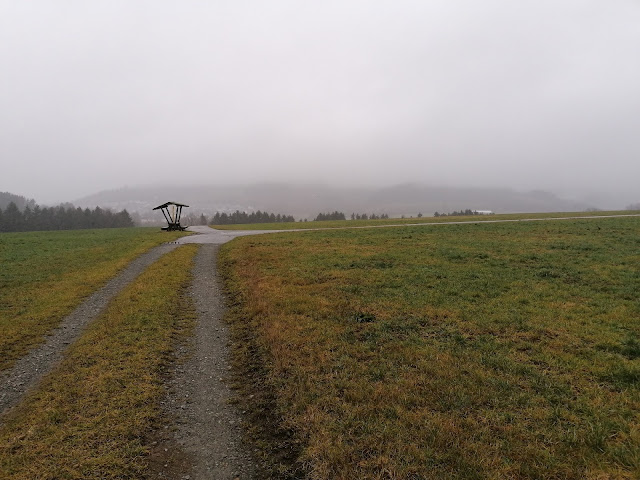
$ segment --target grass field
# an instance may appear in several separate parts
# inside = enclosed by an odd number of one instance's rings
[[[222,247],[220,260],[232,306],[229,316],[234,336],[242,407],[251,410],[255,423],[253,433],[273,471],[284,477],[306,472],[311,479],[429,479],[468,478],[623,479],[640,478],[640,218],[622,218],[360,230],[339,230],[238,238]],[[276,454],[283,446],[291,452],[286,460]]]
[[[134,258],[154,246],[176,238],[181,235],[147,228],[130,228],[49,232],[9,233],[0,234],[0,329],[0,370],[7,368],[18,358],[43,339],[44,335],[53,328],[87,296],[91,294],[130,262]]]
[[[444,223],[464,221],[486,221],[532,219],[553,218],[562,218],[580,216],[629,215],[634,214],[639,215],[640,211],[632,211],[627,210],[623,211],[564,212],[544,213],[483,215],[467,216],[404,218],[393,218],[381,220],[355,220],[333,221],[320,221],[273,223],[229,225],[212,225],[213,228],[224,230],[279,230],[331,228],[346,228],[372,226],[399,225],[430,223]]]
[[[163,393],[162,381],[163,369],[173,345],[191,331],[194,316],[193,307],[183,291],[190,281],[190,269],[197,246],[183,246],[158,260],[116,298],[104,313],[66,353],[63,362],[12,412],[0,429],[0,478],[7,480],[73,480],[146,478],[150,435],[155,428],[161,428],[159,401]],[[186,267],[175,269],[176,263]]]

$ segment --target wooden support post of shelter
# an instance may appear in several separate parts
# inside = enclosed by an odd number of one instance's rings
[[[168,224],[168,227],[162,227],[162,230],[171,231],[179,230],[181,231],[186,229],[188,227],[180,225],[180,219],[183,207],[188,207],[190,206],[174,202],[167,202],[152,209],[155,210],[161,210]]]

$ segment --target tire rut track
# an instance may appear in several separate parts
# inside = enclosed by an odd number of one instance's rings
[[[193,467],[187,472],[157,472],[155,478],[189,478],[193,480],[224,480],[234,479],[249,480],[256,476],[256,464],[243,439],[242,416],[229,402],[234,395],[226,382],[229,372],[229,333],[223,318],[225,310],[224,301],[216,268],[218,244],[202,244],[196,256],[190,295],[193,300],[197,315],[195,330],[192,338],[180,354],[184,360],[175,365],[173,374],[167,385],[169,393],[165,401],[165,411],[175,422],[172,443],[181,448]]]
[[[49,373],[62,358],[67,347],[77,339],[88,325],[99,316],[111,300],[149,266],[161,257],[176,248],[177,244],[165,244],[156,247],[133,260],[128,266],[99,289],[88,297],[71,313],[62,320],[59,326],[50,332],[43,343],[16,361],[12,367],[0,373],[0,424],[4,415],[20,402],[27,392],[34,388],[45,375]]]

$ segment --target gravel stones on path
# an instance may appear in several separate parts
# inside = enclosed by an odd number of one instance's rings
[[[193,227],[188,229],[197,233],[154,248],[133,261],[121,272],[84,301],[50,333],[43,344],[19,359],[13,367],[0,373],[0,424],[4,414],[20,402],[27,392],[35,387],[43,376],[50,372],[62,358],[65,351],[101,313],[112,299],[149,266],[165,254],[183,244],[201,244],[196,257],[190,294],[195,305],[197,316],[194,334],[185,345],[178,346],[176,354],[177,361],[165,379],[168,393],[163,403],[167,421],[153,437],[150,455],[151,470],[149,478],[163,478],[198,480],[249,480],[255,478],[257,470],[256,463],[244,444],[241,413],[230,402],[233,395],[226,382],[230,371],[227,327],[223,320],[225,308],[216,266],[218,246],[238,236],[272,232],[223,232],[204,227]]]
[[[255,475],[256,466],[242,439],[243,435],[241,414],[230,402],[233,394],[226,382],[229,371],[228,331],[223,319],[225,308],[219,279],[216,270],[217,244],[203,244],[197,253],[190,292],[197,314],[195,333],[181,354],[187,358],[182,362],[178,362],[168,386],[169,392],[165,407],[167,415],[175,419],[174,440],[192,462],[192,469],[188,477],[194,480],[252,479]]]
[[[193,226],[188,228],[188,231],[196,233],[196,235],[192,235],[179,238],[175,243],[182,244],[215,244],[219,245],[227,242],[237,237],[242,236],[289,232],[299,230],[242,230],[236,231],[228,230],[219,230],[213,229],[207,226]]]
[[[165,244],[154,248],[133,261],[122,271],[89,297],[69,315],[63,319],[60,325],[50,333],[43,344],[35,348],[16,362],[13,367],[0,373],[0,423],[2,419],[2,415],[21,400],[27,391],[35,386],[43,376],[50,372],[55,365],[62,357],[67,346],[78,338],[88,324],[97,318],[111,300],[115,296],[149,266],[165,254],[178,246],[174,244]]]

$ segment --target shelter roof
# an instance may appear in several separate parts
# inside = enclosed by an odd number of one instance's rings
[[[182,204],[175,202],[167,202],[154,208],[151,210],[155,210],[164,208],[170,205],[174,205],[184,207],[189,207],[188,205]]]

